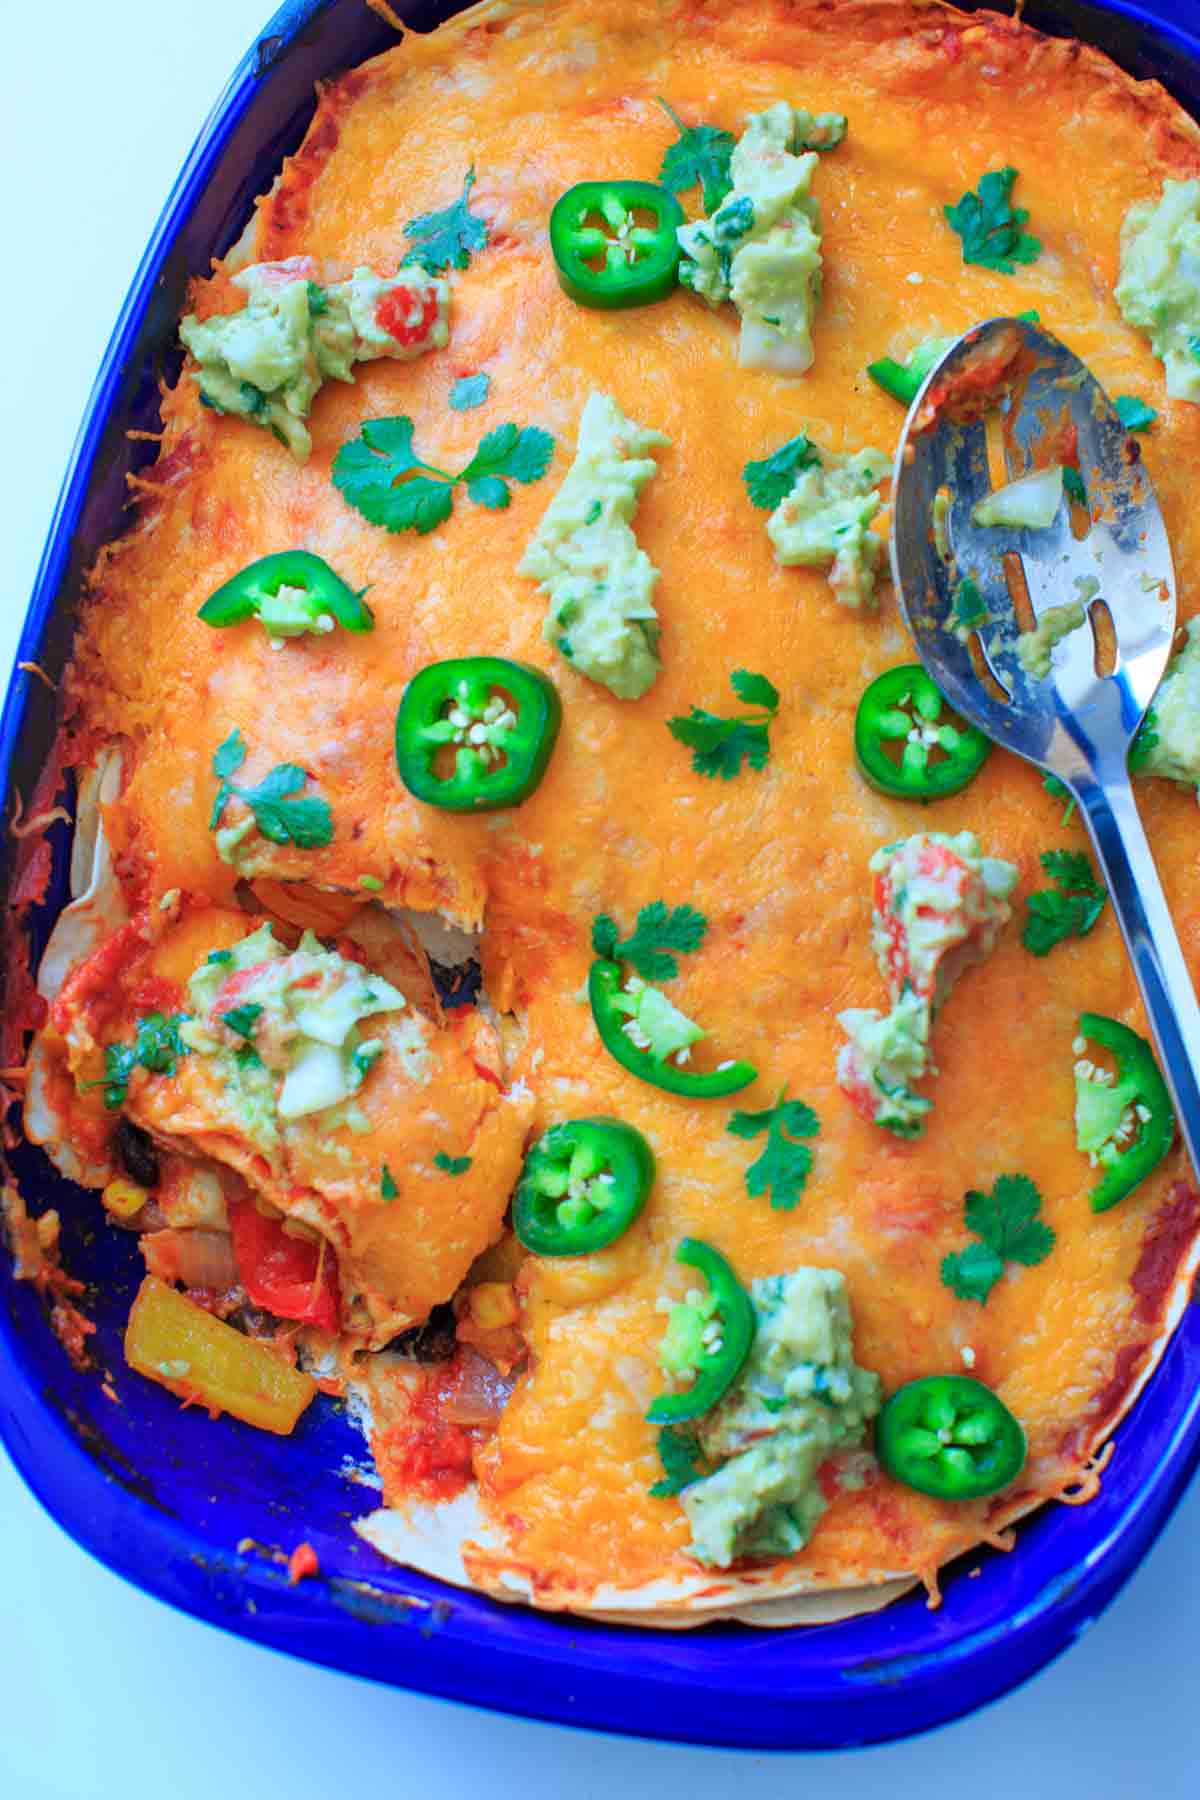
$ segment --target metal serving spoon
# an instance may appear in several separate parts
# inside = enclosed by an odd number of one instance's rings
[[[891,560],[896,590],[926,671],[956,709],[994,741],[1057,776],[1073,796],[1087,825],[1136,974],[1157,1050],[1192,1164],[1200,1172],[1200,1010],[1131,789],[1126,757],[1165,669],[1176,624],[1174,570],[1163,519],[1137,444],[1084,364],[1056,338],[1026,320],[995,319],[963,335],[931,371],[910,409],[895,460]],[[1039,464],[1064,460],[1062,433],[1074,426],[1087,507],[1062,503],[1047,529],[975,526],[972,509],[992,490]],[[986,421],[961,417],[972,408],[929,401],[990,358],[1001,365],[1014,350],[1020,374],[992,416],[990,448]],[[1017,637],[1050,607],[1081,599],[1087,620],[1058,643],[1046,678],[1027,673],[1017,656]],[[954,599],[964,576],[974,580],[989,618],[976,629],[955,628]]]

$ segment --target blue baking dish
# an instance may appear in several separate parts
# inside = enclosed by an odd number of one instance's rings
[[[869,1618],[781,1633],[726,1626],[653,1634],[503,1606],[386,1564],[349,1529],[375,1498],[356,1478],[364,1446],[336,1406],[319,1400],[287,1441],[190,1411],[125,1369],[119,1346],[123,1323],[142,1270],[131,1236],[98,1227],[96,1203],[56,1175],[38,1152],[20,1148],[13,1169],[33,1205],[60,1208],[66,1266],[91,1286],[96,1352],[121,1398],[114,1405],[95,1375],[75,1371],[48,1326],[41,1300],[0,1255],[0,1434],[29,1485],[62,1527],[118,1573],[184,1610],[274,1648],[388,1683],[548,1720],[680,1741],[761,1748],[831,1748],[888,1740],[942,1723],[1006,1692],[1067,1647],[1109,1602],[1154,1540],[1200,1459],[1200,1309],[1190,1307],[1153,1379],[1119,1433],[1120,1451],[1087,1508],[1047,1507],[1021,1527],[1018,1554],[973,1553],[947,1581],[943,1608],[931,1613],[918,1593]],[[69,651],[78,581],[101,544],[120,529],[126,476],[150,451],[126,433],[155,426],[158,373],[172,374],[174,329],[187,279],[230,245],[312,115],[314,81],[385,48],[393,34],[360,0],[288,0],[237,68],[176,183],[133,283],[91,396],[36,581],[18,656],[58,674]],[[1031,24],[1089,39],[1137,74],[1157,76],[1185,105],[1200,113],[1200,47],[1194,1],[1048,0],[1025,7]],[[0,727],[0,780],[28,795],[53,742],[54,702],[38,680],[14,673]],[[270,1550],[289,1551],[305,1539],[317,1550],[321,1575],[293,1587]],[[64,892],[66,828],[55,826],[56,888],[34,925],[43,939]],[[420,30],[456,8],[435,3],[407,9]]]

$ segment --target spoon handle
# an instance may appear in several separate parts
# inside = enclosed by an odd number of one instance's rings
[[[1113,906],[1133,964],[1163,1074],[1174,1101],[1178,1123],[1194,1169],[1200,1172],[1200,1008],[1127,776],[1076,789],[1076,796],[1094,843]]]

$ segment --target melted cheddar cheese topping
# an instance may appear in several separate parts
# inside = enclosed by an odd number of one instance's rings
[[[889,587],[875,615],[838,605],[820,568],[780,566],[741,471],[803,429],[837,456],[896,442],[900,410],[865,377],[865,364],[989,316],[1035,308],[1114,392],[1147,397],[1161,418],[1142,444],[1171,535],[1185,614],[1200,596],[1200,515],[1193,503],[1200,407],[1164,398],[1161,367],[1113,302],[1124,211],[1200,169],[1200,137],[1158,90],[1133,84],[1097,55],[994,18],[881,0],[822,6],[773,0],[550,0],[544,7],[484,7],[333,82],[248,236],[253,260],[312,257],[326,282],[397,267],[404,221],[449,203],[470,166],[490,242],[453,274],[449,346],[411,361],[372,360],[314,399],[304,466],[250,422],[205,411],[189,378],[164,394],[161,457],[137,482],[138,517],[96,569],[70,680],[78,743],[124,745],[128,774],[105,824],[131,908],[190,897],[148,956],[180,982],[171,932],[245,934],[236,885],[363,895],[481,927],[484,982],[502,1031],[476,1016],[437,1026],[438,1079],[419,1090],[381,1066],[361,1090],[372,1136],[295,1128],[283,1170],[230,1139],[201,1057],[186,1058],[175,1081],[138,1081],[135,1118],[236,1167],[274,1205],[330,1235],[379,1334],[450,1294],[500,1227],[525,1140],[561,1119],[609,1113],[638,1126],[660,1170],[646,1213],[618,1244],[575,1263],[526,1260],[516,1282],[530,1361],[475,1467],[484,1507],[510,1547],[467,1558],[481,1584],[516,1563],[536,1598],[559,1604],[693,1570],[682,1507],[647,1493],[660,1471],[646,1408],[658,1388],[659,1300],[683,1291],[672,1253],[684,1234],[721,1248],[745,1282],[811,1265],[843,1272],[854,1318],[854,1359],[891,1389],[922,1374],[971,1368],[1024,1423],[1030,1456],[1016,1494],[951,1506],[874,1477],[835,1494],[800,1562],[819,1586],[935,1567],[1032,1501],[1070,1486],[1149,1366],[1198,1220],[1178,1151],[1129,1201],[1098,1219],[1086,1204],[1094,1174],[1074,1147],[1071,1042],[1088,1007],[1146,1027],[1114,919],[1038,960],[1009,923],[986,962],[966,972],[937,1028],[937,1105],[922,1139],[904,1143],[858,1115],[838,1088],[839,1012],[878,1004],[868,863],[879,848],[920,830],[967,832],[1020,871],[1014,906],[1038,880],[1041,850],[1084,845],[1030,767],[997,751],[970,787],[927,811],[868,789],[853,767],[852,717],[866,683],[914,654]],[[664,304],[615,313],[577,307],[560,291],[546,237],[551,205],[570,184],[608,172],[653,181],[674,133],[658,95],[685,117],[731,130],[777,102],[848,117],[847,138],[814,169],[824,270],[807,374],[738,366],[738,316],[681,290]],[[586,397],[596,390],[665,439],[637,509],[637,540],[655,569],[661,673],[640,699],[623,700],[573,671],[543,637],[544,601],[520,561],[568,467]],[[819,1114],[814,1173],[793,1212],[746,1193],[749,1146],[724,1130],[733,1103],[680,1099],[638,1081],[604,1053],[583,997],[597,912],[631,929],[638,908],[655,899],[699,908],[710,930],[668,991],[725,1057],[747,1058],[761,1073],[737,1104],[764,1108],[785,1088]],[[564,701],[561,738],[541,785],[517,810],[470,818],[423,807],[396,779],[391,731],[405,683],[428,662],[483,653],[546,668]],[[508,419],[550,430],[558,450],[547,476],[495,513],[463,506],[427,537],[368,526],[330,481],[333,456],[367,419],[403,415],[435,466],[463,467],[482,432]],[[195,618],[207,595],[258,556],[302,545],[370,595],[376,629],[269,643],[254,621],[216,633]],[[254,838],[233,870],[213,847],[214,750],[237,727],[251,750],[240,780],[298,763],[332,809],[332,841],[311,849]],[[1010,1270],[984,1306],[957,1299],[938,1277],[941,1258],[964,1243],[963,1193],[1017,1169],[1036,1181],[1057,1245],[1040,1266]],[[781,691],[768,764],[725,783],[698,775],[666,724],[693,706],[721,709],[733,669],[763,670]],[[1044,251],[1010,276],[966,264],[941,212],[988,170],[1011,164]],[[1191,795],[1150,781],[1138,796],[1189,959],[1200,974],[1200,868]],[[436,1145],[473,1146],[468,1178],[415,1180],[401,1234],[354,1159],[420,1169]],[[200,320],[237,307],[228,267],[191,293]],[[483,371],[491,386],[477,411],[448,409],[453,381]]]

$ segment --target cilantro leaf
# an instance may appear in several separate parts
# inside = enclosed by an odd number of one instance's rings
[[[751,717],[725,718],[693,706],[687,716],[676,716],[666,721],[671,735],[693,751],[692,764],[696,772],[711,777],[732,778],[740,771],[744,759],[752,769],[761,770],[765,765],[770,753],[768,727],[779,705],[779,692],[765,676],[737,669],[730,677],[731,685],[740,699],[764,709]]]
[[[953,610],[956,624],[964,630],[971,630],[987,622],[989,615],[980,589],[973,579],[967,575],[959,581],[953,596]]]
[[[1064,826],[1069,820],[1076,804],[1075,799],[1062,781],[1052,774],[1046,772],[1043,776],[1043,786],[1048,793],[1067,802],[1066,808],[1061,822]],[[1131,759],[1130,767],[1134,766]]]
[[[431,275],[437,275],[452,267],[462,270],[467,268],[472,254],[485,248],[488,241],[487,222],[469,210],[469,195],[476,178],[472,166],[466,174],[462,194],[451,206],[413,218],[404,228],[404,234],[414,244],[403,259],[402,266],[417,263]]]
[[[664,1477],[653,1484],[649,1490],[650,1497],[663,1498],[674,1496],[703,1477],[707,1472],[704,1464],[699,1440],[694,1432],[668,1425],[659,1430],[657,1448],[664,1470]]]
[[[214,753],[212,760],[212,773],[222,779],[235,773],[245,761],[247,748],[241,737],[240,728],[235,728]]]
[[[1045,1259],[1057,1240],[1053,1229],[1039,1217],[1043,1200],[1035,1184],[1023,1174],[998,1176],[990,1194],[971,1189],[964,1197],[965,1224],[979,1241],[945,1257],[941,1264],[941,1279],[958,1297],[984,1303],[1000,1278],[1007,1261],[1032,1267]]]
[[[1063,466],[1063,482],[1064,490],[1069,500],[1081,506],[1087,506],[1087,495],[1086,488],[1080,473],[1076,468],[1069,466]]]
[[[1051,851],[1041,854],[1041,866],[1054,884],[1052,889],[1036,891],[1027,896],[1027,918],[1022,934],[1022,944],[1036,956],[1045,956],[1058,943],[1072,936],[1083,937],[1093,928],[1103,910],[1107,895],[1105,888],[1096,878],[1089,859],[1084,852]]]
[[[471,461],[461,473],[459,479],[467,482],[468,496],[476,503],[491,507],[505,507],[510,503],[505,478],[528,484],[541,478],[549,465],[554,449],[554,438],[536,426],[519,429],[514,423],[506,423],[486,434]]]
[[[1033,1181],[1021,1174],[998,1176],[991,1194],[970,1190],[965,1197],[965,1220],[967,1227],[1006,1260],[1032,1266],[1044,1260],[1055,1243],[1054,1231],[1038,1217],[1042,1206],[1042,1197]]]
[[[1151,427],[1158,417],[1157,411],[1135,396],[1122,395],[1115,398],[1114,407],[1123,426],[1129,432],[1145,432]]]
[[[235,728],[214,753],[211,765],[213,774],[219,778],[219,786],[210,815],[208,830],[215,830],[219,824],[232,791],[228,777],[237,771],[246,758],[247,750],[239,729]]]
[[[383,1201],[390,1202],[398,1196],[399,1189],[387,1165],[384,1164],[381,1172],[380,1189],[380,1195]]]
[[[660,899],[641,908],[638,913],[634,932],[628,940],[618,942],[615,922],[605,914],[598,915],[593,923],[592,942],[596,954],[609,960],[629,962],[645,981],[661,981],[678,975],[678,963],[673,952],[688,953],[699,947],[707,931],[707,918],[689,906],[681,905],[669,910]]]
[[[371,522],[393,532],[412,528],[425,535],[451,516],[454,479],[420,461],[413,450],[413,421],[408,416],[364,421],[359,438],[342,444],[333,462],[332,479],[345,500]],[[416,468],[426,472],[406,481],[400,479]]]
[[[940,1268],[942,1282],[959,1298],[985,1303],[991,1291],[1003,1273],[1003,1259],[985,1243],[975,1242],[967,1246],[963,1251],[949,1254],[943,1259]]]
[[[434,1162],[437,1168],[448,1175],[457,1176],[466,1172],[471,1166],[472,1159],[468,1156],[453,1157],[444,1152],[438,1151],[434,1157]]]
[[[687,127],[665,100],[658,101],[681,135],[664,153],[658,179],[669,192],[677,194],[697,185],[701,185],[704,210],[711,215],[733,188],[730,161],[736,140],[731,132],[705,125]]]
[[[1014,263],[1032,263],[1043,249],[1040,241],[1022,229],[1029,215],[1027,209],[1013,209],[1009,203],[1012,188],[1017,176],[1016,168],[1007,166],[982,175],[977,192],[969,189],[954,206],[943,206],[943,212],[947,222],[961,239],[963,262],[1010,274],[1014,273]]]
[[[105,1047],[105,1073],[101,1080],[80,1084],[86,1088],[102,1085],[105,1108],[114,1111],[125,1104],[129,1079],[134,1069],[139,1066],[152,1073],[174,1076],[178,1059],[189,1052],[179,1033],[179,1026],[188,1015],[180,1013],[168,1016],[159,1011],[142,1016],[136,1025],[133,1044],[118,1042]]]
[[[246,1039],[251,1039],[254,1035],[255,1025],[263,1010],[262,1004],[246,1003],[221,1014],[222,1021],[229,1029]]]
[[[254,787],[242,788],[228,778],[245,761],[246,747],[236,730],[213,754],[212,769],[221,779],[209,822],[209,830],[217,829],[230,796],[237,796],[251,809],[258,832],[275,844],[293,843],[302,849],[327,845],[333,838],[333,817],[326,801],[316,796],[292,798],[308,779],[306,771],[297,765],[278,764]]]
[[[762,1153],[746,1170],[745,1183],[748,1194],[756,1198],[769,1190],[772,1210],[791,1211],[797,1204],[812,1168],[813,1152],[808,1145],[793,1140],[817,1135],[820,1128],[816,1114],[804,1102],[784,1100],[785,1089],[781,1089],[775,1106],[758,1112],[735,1111],[726,1127],[728,1133],[742,1139],[751,1139],[767,1131],[767,1143]]]
[[[1151,751],[1159,744],[1160,738],[1157,728],[1157,718],[1154,708],[1150,707],[1147,711],[1136,735],[1128,757],[1128,767],[1132,773],[1145,766]]]
[[[602,914],[595,917],[590,938],[594,955],[607,960],[615,960],[619,933],[615,921],[608,915]]]
[[[554,438],[538,428],[505,423],[485,435],[468,465],[456,476],[423,461],[415,454],[412,419],[405,416],[364,421],[359,438],[344,442],[334,459],[332,479],[346,501],[370,521],[392,532],[410,529],[426,535],[452,515],[454,487],[465,480],[470,500],[490,510],[504,509],[510,501],[507,479],[529,484],[544,475],[553,454]]]
[[[760,509],[774,509],[790,492],[797,474],[807,468],[820,465],[819,452],[802,432],[764,460],[748,462],[744,467],[743,477],[751,504]]]
[[[480,372],[472,376],[459,378],[451,387],[448,398],[450,408],[457,411],[472,410],[482,405],[487,399],[490,387],[490,377],[485,373]]]
[[[259,834],[279,845],[292,843],[301,848],[324,847],[333,837],[332,814],[327,802],[318,796],[290,798],[308,779],[306,772],[297,765],[282,764],[270,771],[256,787],[232,789],[252,811]]]
[[[764,707],[773,714],[777,710],[780,696],[778,691],[766,676],[738,668],[731,673],[730,682],[735,693],[745,704]]]

